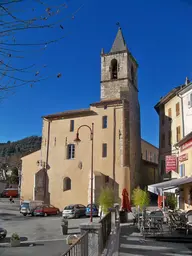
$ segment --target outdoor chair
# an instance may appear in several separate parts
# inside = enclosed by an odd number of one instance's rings
[[[189,211],[186,215],[187,220],[186,227],[186,235],[188,235],[190,229],[192,229],[192,211]]]
[[[156,232],[154,231],[161,232],[163,231],[163,223],[164,217],[163,212],[158,210],[159,211],[154,211],[150,213],[149,218],[149,226],[150,232],[152,229],[154,234]]]
[[[169,215],[169,220],[168,225],[169,223],[169,228],[172,234],[173,229],[174,230],[185,228],[185,224],[182,222],[180,218],[179,219],[175,217],[175,215],[173,213],[169,212],[168,217]]]

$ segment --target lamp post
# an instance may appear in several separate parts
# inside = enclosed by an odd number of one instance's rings
[[[90,218],[90,222],[94,221],[93,220],[93,145],[94,139],[93,141],[94,129],[94,124],[93,122],[91,127],[87,125],[81,125],[77,130],[76,137],[74,141],[75,142],[78,144],[78,143],[82,141],[80,140],[79,136],[79,132],[82,127],[87,127],[90,131],[91,148],[91,207]]]

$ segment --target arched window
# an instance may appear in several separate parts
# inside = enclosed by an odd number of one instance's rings
[[[71,190],[71,179],[69,177],[65,177],[63,181],[63,191]]]
[[[118,77],[117,72],[118,74],[118,64],[116,59],[113,59],[111,62],[111,79],[117,79]]]

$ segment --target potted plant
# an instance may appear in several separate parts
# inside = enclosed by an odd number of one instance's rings
[[[20,238],[18,234],[17,233],[13,233],[10,239],[10,243],[12,247],[15,247],[20,246]]]

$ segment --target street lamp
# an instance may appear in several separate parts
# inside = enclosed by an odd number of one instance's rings
[[[93,139],[94,135],[93,137],[94,131],[94,124],[93,122],[91,127],[87,125],[81,125],[77,130],[76,137],[74,141],[74,142],[78,143],[77,144],[81,142],[80,138],[79,137],[79,132],[82,127],[87,127],[90,131],[91,148],[91,205],[90,220],[91,224],[93,220]]]

